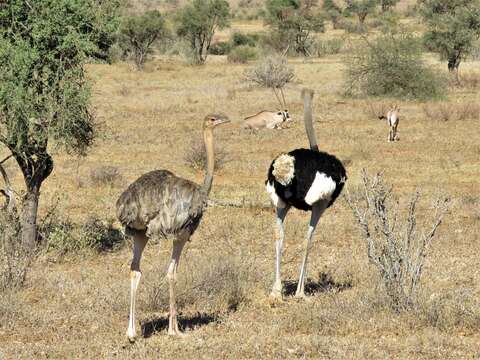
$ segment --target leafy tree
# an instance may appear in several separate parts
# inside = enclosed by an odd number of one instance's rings
[[[332,0],[324,0],[322,7],[322,9],[324,12],[326,16],[332,23],[334,29],[336,29],[338,25],[338,21],[339,19],[342,15],[342,9]]]
[[[399,1],[400,0],[380,0],[380,4],[382,12],[384,13],[388,11],[394,7]]]
[[[351,13],[355,14],[358,17],[360,29],[363,30],[365,25],[364,25],[366,17],[374,12],[379,0],[346,0],[347,6],[346,10]]]
[[[380,36],[371,42],[365,36],[363,44],[353,51],[347,61],[346,76],[346,95],[385,96],[412,99],[440,98],[445,92],[445,82],[423,63],[421,42],[410,33],[406,32],[400,32],[396,34],[392,33]]]
[[[323,18],[320,13],[315,11],[316,0],[267,0],[266,4],[267,12],[266,20],[276,35],[280,37],[280,42],[284,44],[286,48],[293,47],[295,53],[309,57],[310,37],[313,32],[324,32],[324,23]]]
[[[158,10],[153,10],[137,16],[129,16],[124,19],[120,27],[120,35],[127,45],[128,49],[132,52],[134,61],[139,70],[143,69],[144,64],[153,45],[156,41],[167,37],[168,33],[165,24],[165,20]]]
[[[36,244],[37,234],[36,221],[41,185],[52,172],[54,165],[51,153],[52,147],[61,147],[70,152],[83,154],[92,143],[95,134],[93,117],[89,107],[90,89],[83,66],[87,59],[105,59],[109,46],[113,43],[116,24],[115,10],[118,3],[93,0],[10,0],[0,4],[0,96],[0,143],[6,147],[16,161],[23,175],[26,190],[23,196],[21,221],[22,233],[22,243],[32,250]]]
[[[424,39],[428,48],[439,53],[442,58],[448,60],[448,68],[451,72],[455,71],[458,81],[458,69],[461,61],[473,51],[475,42],[480,36],[480,0],[421,0],[421,12],[424,19],[428,26]]]
[[[229,26],[229,4],[224,0],[191,0],[193,1],[178,12],[175,19],[177,26],[176,32],[179,36],[188,40],[190,44],[191,48],[194,52],[194,62],[197,64],[203,64],[206,60],[211,42],[214,34],[217,29],[222,29]]]

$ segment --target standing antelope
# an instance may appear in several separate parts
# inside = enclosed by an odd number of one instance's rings
[[[258,130],[263,128],[272,129],[279,128],[282,123],[293,121],[289,114],[287,110],[275,112],[269,111],[264,110],[252,116],[247,117],[244,119],[243,128],[246,129]]]
[[[399,139],[397,136],[397,129],[399,122],[399,113],[400,109],[398,105],[394,105],[392,109],[387,113],[387,117],[383,115],[379,116],[379,119],[386,119],[389,127],[389,133],[388,140],[389,142],[394,141]]]

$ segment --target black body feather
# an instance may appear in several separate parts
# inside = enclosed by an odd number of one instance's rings
[[[267,181],[274,186],[276,194],[286,203],[298,209],[309,211],[313,207],[305,202],[305,197],[311,186],[314,181],[317,172],[322,173],[332,178],[336,185],[335,189],[331,197],[328,207],[332,205],[341,192],[347,178],[346,171],[341,162],[334,156],[324,152],[320,152],[308,149],[295,149],[287,154],[295,158],[294,167],[294,176],[290,184],[285,186],[277,182],[273,174],[273,165],[275,161],[274,159],[269,168]]]

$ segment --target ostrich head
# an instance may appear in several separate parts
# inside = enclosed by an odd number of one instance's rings
[[[203,125],[203,130],[212,129],[221,124],[227,123],[231,121],[229,119],[226,115],[222,114],[209,114],[204,118]]]

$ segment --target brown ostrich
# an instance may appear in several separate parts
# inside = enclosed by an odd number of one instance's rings
[[[230,122],[225,115],[209,114],[203,120],[203,133],[207,157],[207,167],[204,181],[201,186],[190,181],[176,176],[168,170],[155,170],[143,175],[130,185],[117,200],[116,206],[118,219],[125,228],[125,233],[133,238],[133,258],[131,264],[131,290],[129,323],[126,336],[133,342],[136,336],[135,325],[135,301],[136,291],[141,277],[140,266],[141,256],[149,238],[164,238],[173,240],[173,246],[171,259],[167,273],[169,284],[170,308],[168,335],[179,335],[175,297],[175,287],[176,275],[180,256],[184,246],[198,226],[204,212],[213,181],[214,163],[213,129],[218,125]]]

